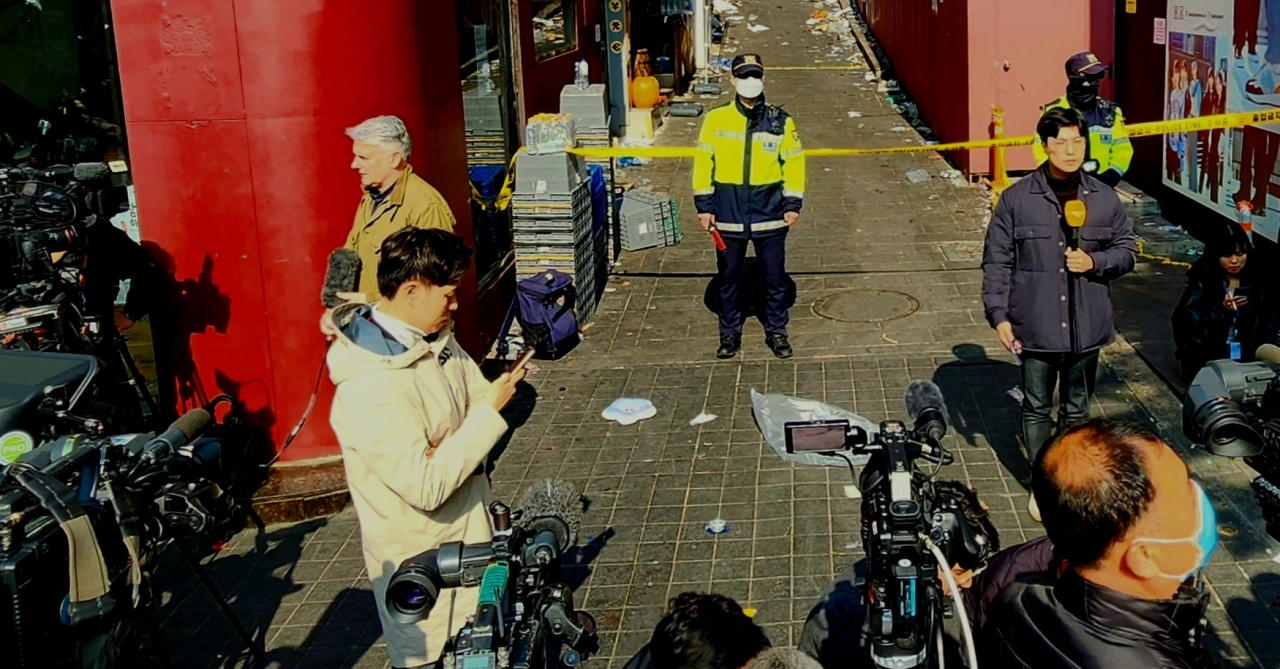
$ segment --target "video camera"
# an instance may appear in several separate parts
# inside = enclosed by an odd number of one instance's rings
[[[444,588],[481,587],[477,609],[444,653],[445,669],[573,669],[599,650],[596,621],[588,612],[574,610],[572,590],[559,580],[560,559],[576,540],[581,496],[571,485],[561,481],[545,481],[527,489],[516,513],[497,501],[489,509],[495,527],[493,542],[476,546],[453,541],[404,561],[390,580],[385,597],[387,609],[398,622],[411,625],[428,617]]]
[[[868,608],[863,632],[873,660],[878,666],[902,669],[931,666],[930,650],[943,635],[942,619],[948,612],[940,578],[951,580],[951,566],[976,569],[999,550],[998,534],[973,490],[956,481],[933,481],[941,466],[952,463],[953,457],[940,443],[946,432],[946,410],[940,389],[929,381],[915,380],[906,391],[906,408],[914,423],[910,428],[901,421],[882,421],[875,436],[845,420],[786,423],[786,448],[789,453],[820,453],[843,457],[852,464],[851,454],[871,455],[857,480],[862,496],[862,539],[867,555],[867,576],[859,586]],[[962,605],[956,604],[972,658],[973,641]],[[932,471],[925,472],[918,463],[933,462]],[[955,584],[950,584],[953,598],[958,596]]]
[[[84,435],[61,437],[24,454],[0,471],[0,648],[4,649],[7,669],[53,669],[115,666],[122,646],[139,640],[151,602],[149,570],[164,547],[175,539],[186,555],[185,539],[225,539],[243,523],[242,510],[233,490],[257,443],[254,429],[235,415],[215,426],[212,407],[231,398],[221,395],[208,407],[190,411],[162,433],[90,438]]]
[[[1268,534],[1280,541],[1280,442],[1280,366],[1272,362],[1243,363],[1222,360],[1209,362],[1194,378],[1187,391],[1183,407],[1183,431],[1189,440],[1204,445],[1211,454],[1227,457],[1241,457],[1260,474],[1251,483],[1262,512]],[[1275,346],[1265,345],[1258,350],[1259,359],[1280,359],[1280,349],[1267,354]]]

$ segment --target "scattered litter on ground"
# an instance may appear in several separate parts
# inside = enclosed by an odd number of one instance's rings
[[[890,130],[893,132],[902,133],[908,131],[908,128],[904,126],[899,125],[897,126],[893,126]]]
[[[864,76],[867,82],[868,81],[875,81],[877,77],[876,76],[873,72],[867,72]]]
[[[720,13],[734,14],[738,12],[738,7],[727,0],[713,0],[713,8],[715,12]]]
[[[721,535],[727,533],[730,528],[728,521],[718,518],[706,522],[705,529],[710,535]]]
[[[617,291],[617,287],[605,287],[604,292],[608,293],[612,293]]]
[[[829,12],[820,9],[812,12],[811,18],[819,21],[824,20],[829,17]]]
[[[708,414],[703,412],[689,421],[689,426],[697,426],[712,422],[717,419],[718,416],[714,414]]]
[[[779,44],[782,46],[788,46],[791,44],[788,42],[784,41]]]
[[[888,343],[893,344],[900,344],[897,340],[890,338],[886,333],[882,333],[882,339]]]
[[[618,159],[618,166],[624,168],[635,166],[642,166],[648,163],[648,159],[640,157],[624,156]]]
[[[771,29],[767,26],[762,24],[754,24],[748,23],[747,29],[752,32],[757,33],[767,31]]]
[[[962,177],[962,172],[958,171],[960,170],[951,169],[940,171],[939,176],[944,179],[953,179],[957,178]]]
[[[1020,386],[1014,386],[1005,392],[1007,395],[1014,399],[1017,403],[1021,404],[1024,400],[1024,394]]]
[[[653,417],[657,414],[657,410],[649,400],[634,398],[619,398],[601,413],[603,419],[615,421],[621,425],[629,425]]]
[[[862,113],[857,111],[848,111],[846,115],[850,118],[862,118]]]
[[[910,183],[921,183],[930,180],[930,176],[928,172],[920,168],[913,168],[907,171],[905,176]]]

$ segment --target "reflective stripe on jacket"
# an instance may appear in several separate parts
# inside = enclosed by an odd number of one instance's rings
[[[1111,101],[1100,98],[1094,110],[1080,110],[1089,124],[1088,132],[1089,146],[1087,159],[1097,161],[1097,168],[1094,174],[1099,175],[1109,170],[1114,170],[1123,176],[1129,168],[1134,151],[1128,132],[1125,126],[1121,109]],[[1038,164],[1043,164],[1048,158],[1038,137],[1032,148]],[[1044,106],[1041,112],[1056,108],[1068,108],[1070,103],[1064,95],[1063,97]]]
[[[802,209],[805,181],[805,161],[794,121],[784,110],[764,104],[763,96],[750,110],[737,100],[732,104],[713,110],[706,115],[699,138],[693,173],[693,187],[697,212],[715,214],[717,228],[726,233],[747,235],[751,233],[784,230],[783,214]]]

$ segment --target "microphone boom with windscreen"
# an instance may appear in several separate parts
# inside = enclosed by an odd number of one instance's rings
[[[323,305],[327,308],[334,308],[344,303],[342,299],[338,297],[338,293],[349,292],[355,292],[359,285],[360,276],[362,269],[362,262],[357,253],[348,249],[340,248],[334,250],[329,257],[321,298]]]

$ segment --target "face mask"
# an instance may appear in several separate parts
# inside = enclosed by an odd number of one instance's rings
[[[742,97],[748,99],[753,99],[758,97],[762,94],[764,86],[761,78],[750,77],[748,78],[735,80],[735,88],[737,93]]]
[[[1098,96],[1098,92],[1101,81],[1101,77],[1096,78],[1077,78],[1073,77],[1069,81],[1067,89],[1067,95],[1070,101],[1079,106],[1091,107],[1096,103]]]
[[[1202,552],[1197,566],[1191,570],[1182,574],[1171,574],[1163,572],[1158,572],[1161,576],[1181,582],[1200,571],[1207,565],[1218,542],[1216,513],[1209,498],[1198,483],[1193,482],[1197,495],[1197,500],[1199,511],[1200,526],[1194,535],[1184,538],[1172,539],[1142,538],[1136,539],[1134,543],[1141,542],[1164,544],[1195,543]]]

